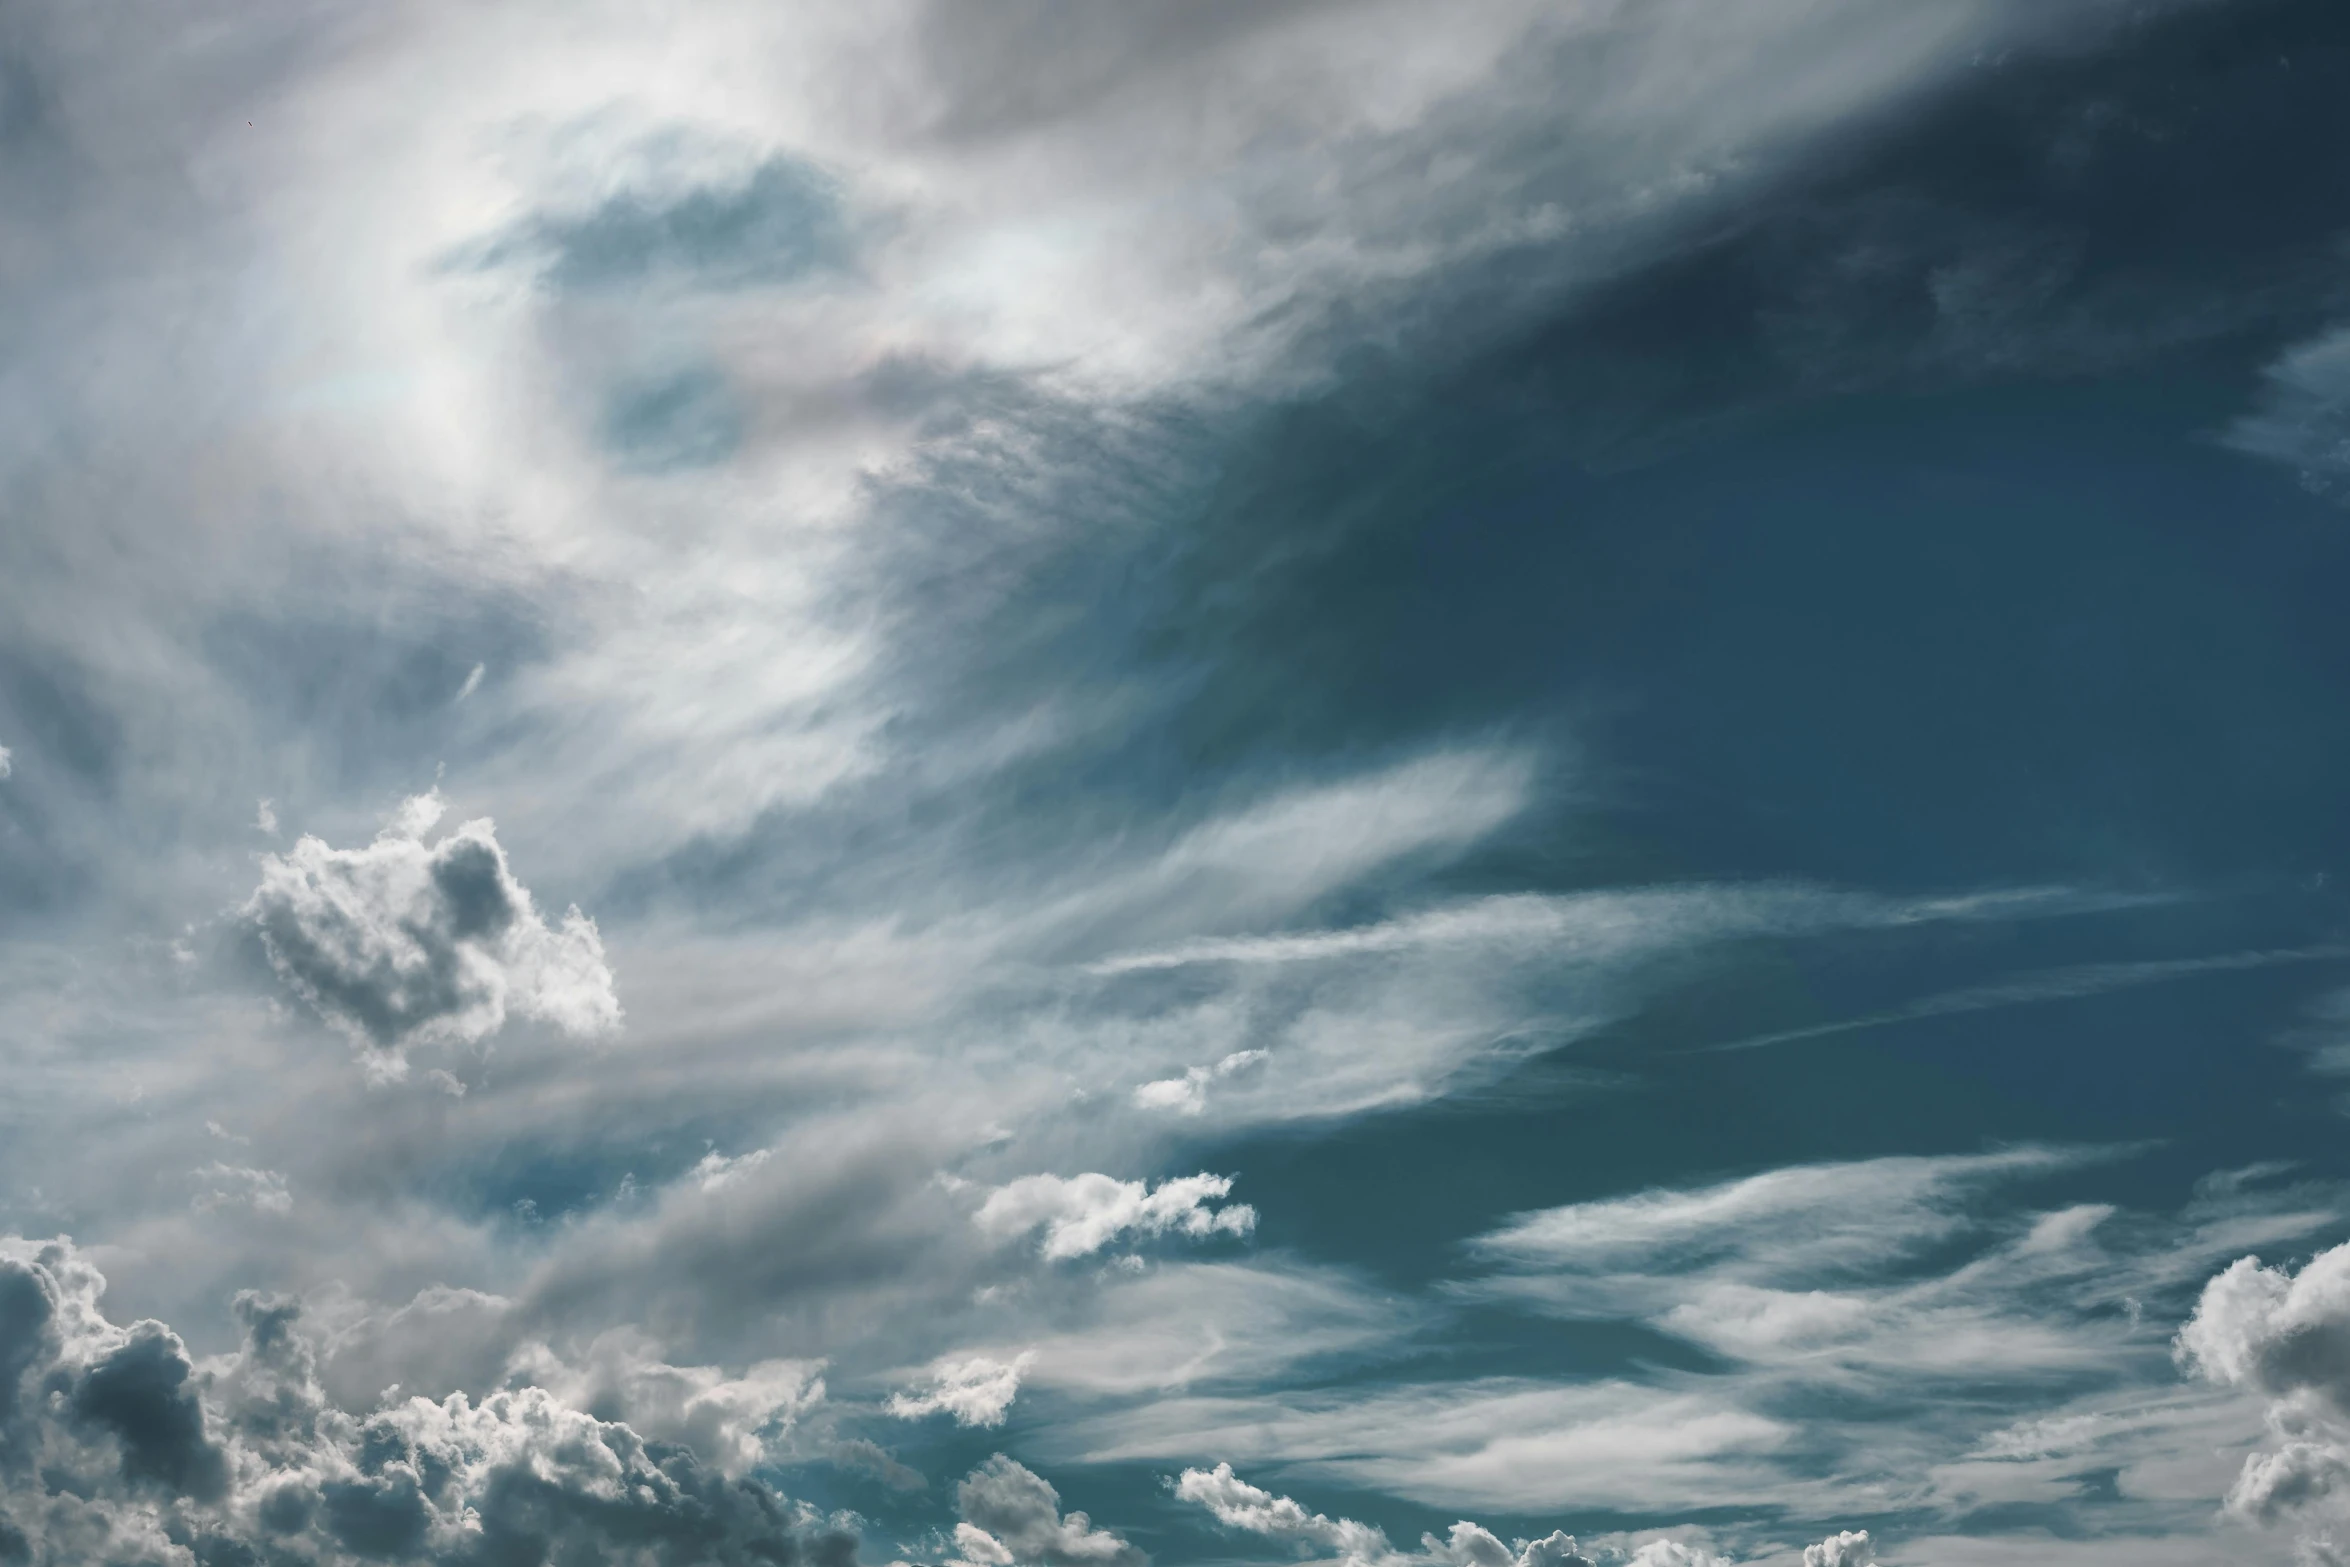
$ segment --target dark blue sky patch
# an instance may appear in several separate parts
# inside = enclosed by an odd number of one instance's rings
[[[535,259],[549,285],[564,291],[599,291],[655,285],[726,289],[786,284],[849,266],[855,253],[840,188],[831,177],[804,163],[780,157],[766,161],[741,182],[664,191],[623,191],[582,215],[538,218],[480,252],[480,265],[493,266]]]
[[[722,464],[736,452],[744,436],[741,408],[723,375],[713,369],[694,369],[667,377],[627,384],[609,396],[601,427],[602,440],[623,468],[652,473],[705,468]]]

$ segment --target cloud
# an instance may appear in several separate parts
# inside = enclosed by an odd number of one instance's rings
[[[661,284],[736,289],[791,282],[849,261],[850,241],[839,182],[800,161],[777,156],[746,170],[698,182],[694,165],[725,150],[691,145],[673,131],[634,150],[641,185],[610,192],[582,211],[542,213],[516,232],[481,247],[476,264],[486,268],[522,263],[534,265],[549,287],[560,290],[612,291]]]
[[[1022,1377],[1035,1360],[1033,1353],[1024,1353],[1004,1362],[985,1356],[941,1360],[930,1369],[928,1390],[919,1393],[899,1392],[888,1399],[887,1412],[902,1419],[918,1419],[936,1413],[949,1413],[957,1425],[967,1428],[991,1428],[1001,1426],[1018,1392]]]
[[[105,1281],[70,1244],[0,1240],[0,1509],[24,1558],[44,1565],[89,1560],[101,1539],[108,1559],[230,1561],[294,1558],[339,1567],[370,1561],[484,1562],[588,1558],[633,1567],[726,1567],[800,1562],[849,1567],[856,1542],[757,1482],[727,1478],[685,1449],[648,1441],[629,1426],[582,1413],[542,1387],[391,1403],[360,1416],[326,1399],[294,1303],[248,1294],[236,1302],[246,1332],[239,1350],[198,1365],[168,1326],[150,1320],[115,1329],[97,1309]]]
[[[306,835],[286,854],[262,856],[262,880],[244,907],[280,977],[326,1019],[390,1060],[415,1041],[480,1040],[502,1028],[509,1011],[581,1036],[617,1029],[622,1016],[595,923],[574,907],[551,929],[511,870],[489,819],[468,821],[429,846],[423,838],[443,813],[438,793],[409,799],[368,847],[341,851]]]
[[[261,1213],[287,1214],[294,1201],[285,1174],[269,1170],[234,1166],[216,1161],[192,1173],[206,1188],[190,1200],[197,1211],[212,1212],[227,1206],[244,1206]]]
[[[1875,1546],[1869,1531],[1840,1531],[1804,1548],[1803,1567],[1872,1567],[1877,1560]]]
[[[894,1454],[878,1444],[864,1438],[851,1438],[835,1443],[825,1454],[834,1464],[870,1475],[894,1490],[907,1491],[926,1489],[927,1481],[921,1473],[898,1461]]]
[[[1905,1157],[1785,1167],[1706,1188],[1658,1190],[1523,1214],[1470,1243],[1473,1253],[1512,1268],[1589,1276],[1594,1287],[1605,1289],[1609,1271],[1729,1266],[1753,1278],[1816,1279],[1824,1273],[1879,1267],[1893,1254],[1942,1240],[1967,1223],[1966,1200],[1989,1185],[2047,1175],[2084,1161],[2079,1152],[2027,1148],[1991,1154],[1921,1158]]]
[[[1267,1052],[1258,1048],[1231,1052],[1210,1067],[1189,1068],[1182,1077],[1154,1081],[1137,1086],[1132,1093],[1134,1102],[1140,1109],[1171,1110],[1184,1115],[1198,1115],[1206,1109],[1208,1085],[1261,1065],[1267,1058]]]
[[[1276,1495],[1240,1479],[1229,1463],[1220,1462],[1211,1469],[1185,1469],[1175,1480],[1176,1497],[1206,1507],[1221,1525],[1303,1547],[1313,1555],[1360,1567],[1595,1567],[1595,1559],[1579,1550],[1576,1538],[1560,1530],[1538,1539],[1521,1538],[1508,1545],[1490,1531],[1466,1519],[1453,1524],[1444,1538],[1423,1533],[1417,1553],[1397,1550],[1378,1526],[1310,1511],[1289,1497]],[[1651,1542],[1627,1558],[1634,1562],[1677,1560],[1649,1555],[1669,1542]]]
[[[0,780],[5,780],[12,776],[13,766],[13,759],[11,751],[5,746],[0,746]]]
[[[2292,466],[2312,492],[2350,499],[2350,330],[2337,329],[2294,346],[2266,369],[2266,386],[2257,409],[2239,419],[2227,430],[2227,442],[2240,450]]]
[[[1337,1269],[1280,1261],[1158,1264],[1136,1274],[1115,1271],[1091,1282],[1075,1320],[1033,1340],[1037,1361],[1028,1380],[1092,1398],[1128,1399],[1192,1387],[1261,1386],[1308,1372],[1389,1359],[1404,1351],[1435,1319],[1428,1306]],[[1087,1451],[1078,1428],[1062,1422],[1037,1433],[1037,1439],[1074,1457]]]
[[[954,1536],[963,1561],[974,1567],[1142,1567],[1148,1556],[1112,1531],[1095,1529],[1083,1511],[1060,1512],[1058,1492],[1041,1477],[1001,1453],[980,1464],[957,1488],[960,1519]]]
[[[1074,1424],[1059,1443],[1096,1461],[1135,1461],[1222,1452],[1234,1462],[1280,1463],[1286,1472],[1411,1498],[1429,1505],[1491,1507],[1522,1515],[1574,1506],[1650,1512],[1678,1505],[1677,1499],[1703,1495],[1722,1505],[1766,1503],[1783,1493],[1771,1456],[1802,1434],[1792,1421],[1759,1414],[1707,1389],[1664,1389],[1618,1380],[1548,1383],[1529,1378],[1477,1379],[1248,1396],[1175,1398]]]
[[[776,1441],[826,1398],[821,1361],[779,1359],[754,1363],[735,1376],[711,1366],[676,1366],[662,1359],[648,1335],[633,1329],[614,1329],[598,1336],[576,1360],[566,1360],[541,1344],[526,1345],[509,1362],[504,1381],[544,1388],[570,1407],[624,1423],[649,1440],[681,1444],[724,1476],[735,1479],[770,1459]]]
[[[1070,1177],[1039,1174],[1020,1178],[991,1192],[974,1217],[981,1229],[1006,1238],[1044,1229],[1041,1253],[1053,1261],[1091,1255],[1128,1234],[1151,1237],[1173,1232],[1196,1238],[1222,1234],[1245,1237],[1255,1229],[1256,1213],[1248,1204],[1209,1205],[1230,1191],[1232,1178],[1204,1173],[1161,1181],[1155,1188],[1142,1181],[1121,1181],[1097,1172]]]
[[[2332,1562],[2336,1536],[2350,1535],[2350,1244],[2317,1253],[2297,1271],[2263,1265],[2257,1257],[2242,1257],[2209,1281],[2174,1344],[2181,1365],[2214,1383],[2256,1391],[2270,1400],[2266,1417],[2277,1445],[2248,1455],[2225,1499],[2229,1512],[2264,1527],[2289,1522],[2298,1528],[2305,1560]]]

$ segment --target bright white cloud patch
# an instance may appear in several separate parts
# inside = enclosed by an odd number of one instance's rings
[[[2182,1365],[2221,1385],[2250,1389],[2269,1397],[2268,1423],[2277,1441],[2272,1448],[2248,1455],[2225,1501],[2230,1513],[2261,1526],[2296,1525],[2304,1560],[2322,1565],[2350,1560],[2350,1244],[2320,1252],[2296,1272],[2244,1256],[2208,1282],[2175,1344]]]
[[[1212,1084],[1261,1065],[1269,1053],[1261,1049],[1248,1049],[1229,1053],[1211,1067],[1191,1067],[1181,1077],[1144,1083],[1134,1090],[1133,1099],[1138,1107],[1156,1110],[1171,1110],[1184,1115],[1198,1115],[1206,1109],[1208,1088]]]
[[[992,1428],[1002,1425],[1019,1389],[1023,1376],[1036,1359],[1033,1353],[1022,1353],[1007,1362],[984,1356],[945,1359],[932,1367],[923,1390],[893,1394],[886,1407],[892,1415],[905,1419],[919,1419],[938,1412],[950,1415],[957,1425],[969,1428]]]
[[[772,1444],[826,1397],[821,1361],[775,1360],[754,1364],[734,1376],[717,1367],[669,1365],[646,1335],[625,1328],[601,1335],[577,1363],[567,1363],[540,1343],[527,1346],[511,1361],[507,1378],[543,1387],[573,1409],[603,1412],[649,1438],[680,1443],[729,1478],[742,1475],[771,1457]]]
[[[360,849],[339,849],[306,835],[286,854],[262,857],[262,879],[245,907],[278,974],[323,1017],[391,1061],[411,1042],[483,1039],[503,1026],[510,1012],[581,1036],[609,1032],[622,1018],[596,924],[574,906],[551,928],[509,866],[490,819],[474,819],[429,844],[424,839],[444,811],[437,793],[406,800],[374,842]]]
[[[1287,1496],[1277,1495],[1239,1478],[1229,1463],[1219,1463],[1212,1469],[1186,1468],[1175,1481],[1177,1498],[1205,1507],[1223,1526],[1287,1543],[1311,1555],[1358,1567],[1595,1567],[1598,1548],[1587,1556],[1574,1536],[1558,1530],[1537,1539],[1518,1538],[1509,1544],[1481,1525],[1465,1520],[1454,1523],[1443,1537],[1423,1533],[1417,1551],[1398,1550],[1378,1526],[1314,1512]],[[1611,1561],[1701,1566],[1716,1560],[1670,1539],[1657,1539],[1608,1554]]]
[[[1874,1543],[1868,1530],[1841,1531],[1816,1543],[1806,1546],[1803,1555],[1803,1567],[1873,1567],[1877,1560]]]
[[[1164,1181],[1153,1187],[1142,1181],[1120,1181],[1098,1172],[1069,1177],[1042,1174],[1023,1177],[991,1192],[975,1217],[982,1230],[1007,1238],[1044,1230],[1041,1250],[1045,1258],[1059,1260],[1089,1255],[1128,1235],[1152,1237],[1174,1232],[1200,1239],[1217,1234],[1244,1236],[1254,1231],[1256,1211],[1247,1204],[1210,1205],[1231,1191],[1231,1178],[1205,1173]]]

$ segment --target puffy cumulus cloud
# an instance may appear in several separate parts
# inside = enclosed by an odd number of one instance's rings
[[[1625,1558],[1629,1567],[1732,1567],[1731,1559],[1711,1552],[1700,1546],[1669,1538],[1647,1541]]]
[[[945,1359],[932,1366],[925,1391],[895,1393],[888,1402],[888,1412],[902,1419],[919,1419],[935,1413],[948,1413],[959,1426],[992,1428],[1002,1425],[1019,1389],[1023,1376],[1036,1359],[1034,1353],[1022,1353],[1007,1363],[987,1356]]]
[[[2263,1265],[2256,1256],[2239,1259],[2207,1284],[2177,1343],[2182,1362],[2214,1381],[2256,1389],[2277,1396],[2313,1395],[2337,1413],[2350,1414],[2350,1246],[2338,1246],[2320,1253],[2296,1273]]]
[[[1873,1567],[1877,1560],[1875,1546],[1869,1531],[1845,1531],[1839,1532],[1804,1548],[1803,1567]]]
[[[963,1561],[975,1567],[1141,1567],[1148,1556],[1111,1530],[1096,1529],[1083,1511],[1060,1512],[1060,1496],[1051,1484],[1006,1455],[996,1454],[973,1470],[958,1486],[959,1521],[954,1536]]]
[[[1206,1173],[1164,1181],[1151,1188],[1142,1181],[1120,1181],[1099,1172],[1069,1177],[1041,1174],[1019,1178],[991,1192],[975,1216],[980,1228],[1002,1237],[1022,1236],[1043,1228],[1042,1254],[1050,1260],[1070,1259],[1095,1253],[1125,1235],[1156,1236],[1172,1232],[1202,1238],[1217,1234],[1244,1236],[1254,1231],[1256,1211],[1246,1203],[1212,1207],[1209,1201],[1229,1194],[1232,1179]]]
[[[1219,1463],[1212,1469],[1185,1469],[1173,1486],[1178,1498],[1205,1507],[1224,1526],[1294,1544],[1344,1563],[1373,1567],[1377,1564],[1422,1564],[1426,1567],[1595,1567],[1595,1559],[1579,1549],[1576,1538],[1560,1530],[1538,1539],[1518,1539],[1508,1545],[1484,1526],[1465,1520],[1454,1523],[1444,1537],[1423,1533],[1417,1552],[1397,1550],[1378,1526],[1310,1511],[1294,1499],[1269,1492],[1238,1477],[1229,1463]],[[1628,1559],[1636,1563],[1680,1561],[1635,1553]],[[1643,1553],[1670,1542],[1650,1542]]]
[[[2225,1500],[2231,1514],[2264,1527],[2290,1522],[2301,1527],[2300,1553],[2305,1561],[2324,1564],[2347,1559],[2335,1541],[2350,1531],[2350,1244],[2320,1252],[2296,1272],[2264,1265],[2257,1256],[2241,1258],[2206,1283],[2193,1314],[2177,1335],[2174,1348],[2181,1365],[2213,1382],[2266,1394],[2275,1447],[2248,1455]]]
[[[551,928],[513,873],[488,818],[471,819],[429,845],[425,839],[444,811],[437,792],[407,800],[370,845],[342,850],[306,834],[286,854],[262,856],[262,879],[244,907],[277,973],[323,1017],[372,1050],[376,1059],[397,1073],[403,1046],[426,1040],[478,1041],[502,1027],[510,1011],[584,1037],[614,1030],[622,1016],[597,927],[575,905]]]
[[[1397,1550],[1377,1526],[1311,1512],[1289,1497],[1279,1496],[1239,1479],[1226,1462],[1211,1470],[1189,1469],[1177,1477],[1176,1492],[1181,1499],[1204,1505],[1226,1526],[1319,1549],[1341,1562],[1365,1564],[1422,1564],[1426,1567],[1594,1567],[1602,1559],[1651,1567],[1711,1567],[1728,1561],[1671,1538],[1657,1538],[1626,1548],[1592,1547],[1598,1555],[1586,1554],[1575,1537],[1559,1530],[1538,1539],[1519,1538],[1509,1543],[1474,1521],[1456,1521],[1443,1537],[1424,1532],[1417,1551]]]
[[[634,1330],[618,1329],[599,1336],[576,1363],[567,1363],[542,1344],[527,1345],[511,1363],[507,1379],[545,1387],[569,1406],[624,1423],[649,1439],[681,1444],[729,1479],[769,1459],[772,1444],[826,1397],[822,1362],[784,1359],[758,1362],[734,1377],[713,1366],[675,1366],[661,1359],[649,1339]]]
[[[236,1301],[245,1336],[236,1352],[199,1364],[164,1323],[110,1324],[99,1307],[106,1281],[69,1243],[0,1239],[0,1520],[9,1557],[33,1567],[62,1567],[97,1560],[161,1564],[414,1562],[449,1567],[576,1559],[640,1567],[781,1567],[800,1562],[849,1567],[856,1540],[759,1483],[729,1477],[688,1450],[579,1409],[542,1386],[393,1403],[359,1416],[328,1399],[293,1302],[249,1293]]]

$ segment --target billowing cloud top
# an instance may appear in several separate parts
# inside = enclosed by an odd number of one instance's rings
[[[511,870],[489,818],[467,821],[429,845],[425,839],[444,809],[437,794],[410,798],[368,846],[341,850],[306,834],[286,854],[262,856],[262,879],[245,906],[277,974],[324,1018],[378,1051],[393,1054],[414,1041],[479,1041],[502,1027],[510,1012],[581,1036],[617,1029],[622,1016],[597,928],[575,905],[551,928]]]

